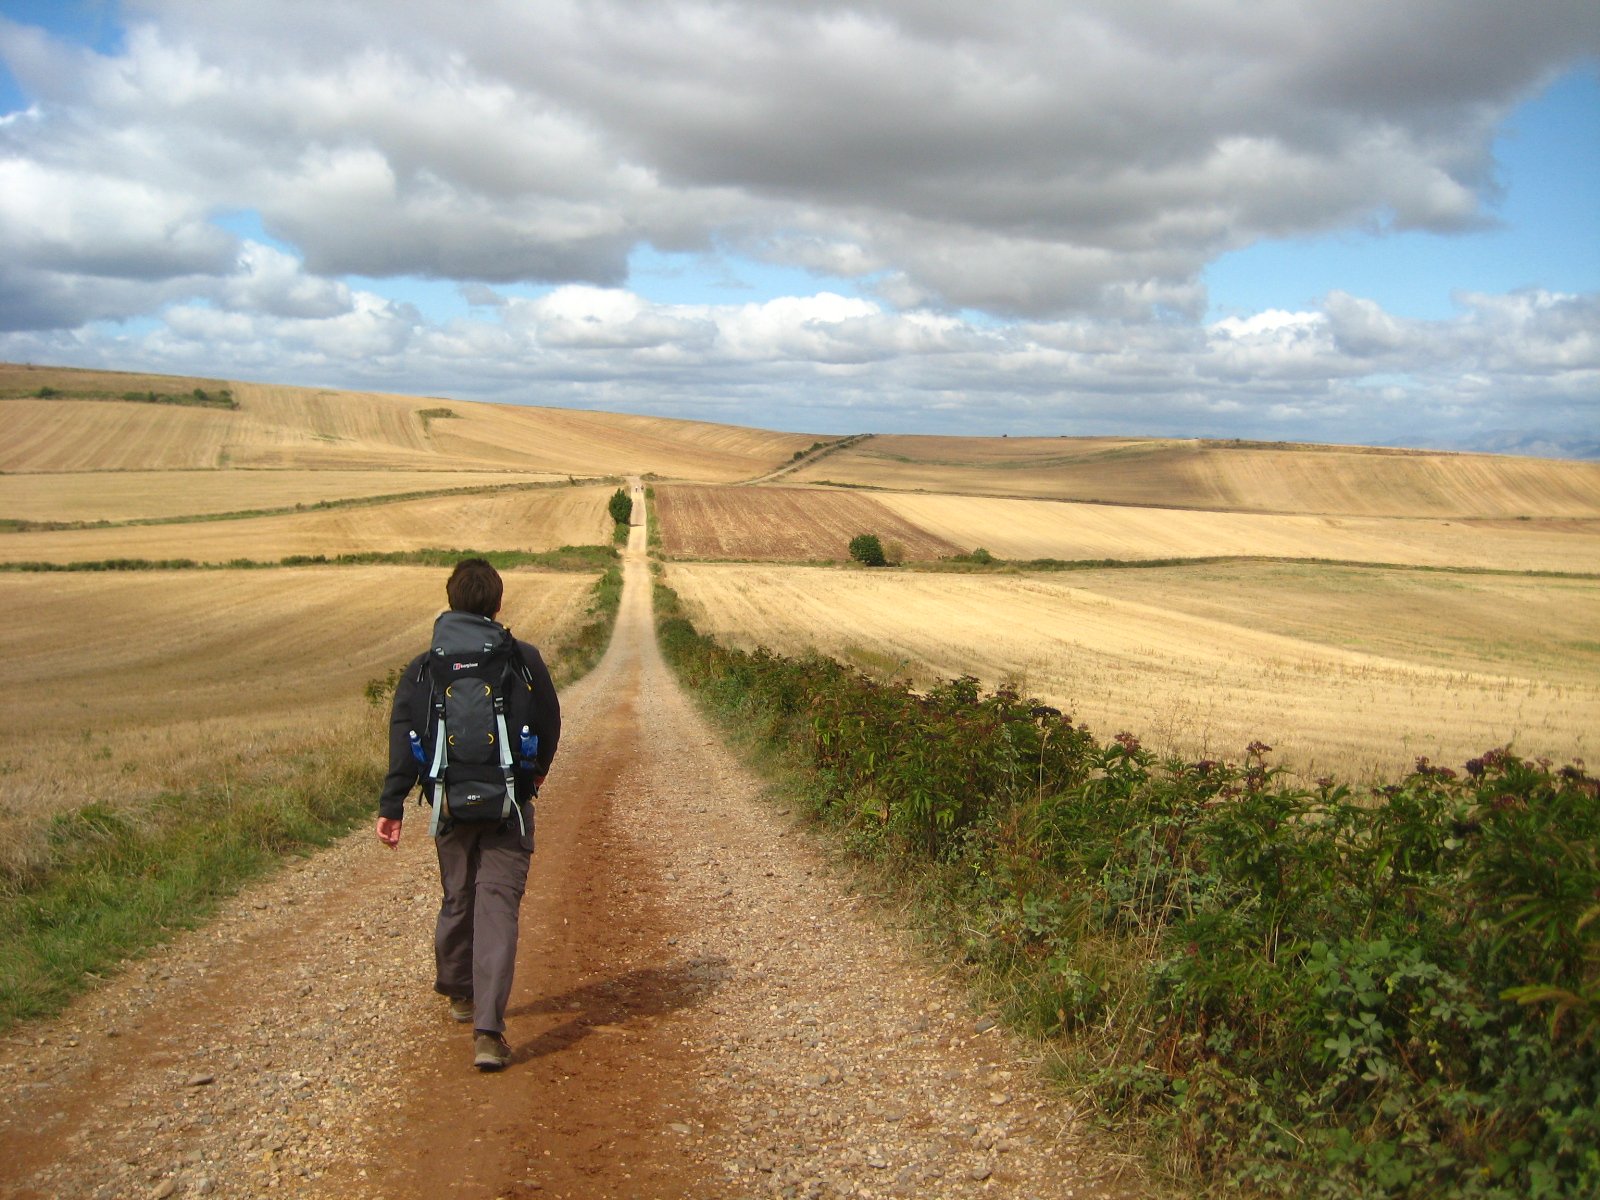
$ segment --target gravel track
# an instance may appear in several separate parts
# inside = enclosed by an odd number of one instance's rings
[[[1070,1105],[1040,1082],[1027,1050],[971,1007],[960,981],[930,964],[870,901],[852,893],[822,847],[775,805],[699,716],[663,664],[652,635],[642,526],[627,552],[623,609],[607,659],[562,698],[568,733],[543,798],[508,1029],[513,1066],[487,1077],[470,1069],[469,1038],[429,988],[437,875],[423,820],[410,818],[398,852],[387,852],[366,829],[246,890],[205,927],[184,935],[83,997],[58,1019],[32,1024],[0,1042],[0,1196],[11,1197],[714,1197],[1088,1197],[1141,1195],[1136,1174],[1088,1141]]]

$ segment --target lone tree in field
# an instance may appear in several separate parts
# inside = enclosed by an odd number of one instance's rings
[[[848,549],[851,558],[869,567],[886,566],[885,553],[879,538],[874,534],[859,534],[850,541]]]
[[[618,525],[629,525],[631,521],[631,516],[633,504],[631,498],[624,489],[620,488],[610,498],[608,504],[608,510],[614,522]]]

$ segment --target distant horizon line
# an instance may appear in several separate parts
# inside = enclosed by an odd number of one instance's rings
[[[184,383],[287,387],[349,395],[384,395],[430,401],[538,408],[647,418],[805,436],[848,437],[912,437],[953,440],[1079,440],[1188,441],[1251,448],[1351,449],[1403,454],[1480,455],[1600,463],[1600,436],[1561,435],[1547,430],[1502,429],[1482,432],[1476,439],[1427,444],[1404,441],[1333,441],[1210,433],[1136,432],[1060,433],[942,433],[900,430],[860,430],[844,433],[782,428],[768,425],[613,408],[552,404],[529,400],[488,399],[427,392],[284,382],[213,374],[176,374],[142,369],[0,360],[0,367],[172,380]],[[1529,446],[1547,446],[1560,452],[1535,452]],[[1,393],[0,399],[25,399],[31,397]]]

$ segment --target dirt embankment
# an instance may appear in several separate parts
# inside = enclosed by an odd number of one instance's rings
[[[21,1029],[0,1045],[0,1196],[412,1197],[1081,1196],[1138,1194],[1133,1182],[1110,1183],[1112,1163],[1084,1142],[1071,1107],[1038,1083],[1024,1054],[847,889],[802,832],[757,796],[758,787],[701,721],[662,664],[651,635],[640,527],[630,548],[623,615],[605,663],[564,698],[568,735],[543,799],[508,1034],[515,1056],[507,1072],[485,1076],[470,1069],[469,1038],[431,991],[430,936],[438,888],[424,821],[410,819],[398,853],[386,852],[366,829],[237,898],[216,921],[127,970],[53,1021]]]

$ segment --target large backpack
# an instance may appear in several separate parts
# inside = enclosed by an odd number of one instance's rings
[[[411,732],[412,751],[421,766],[424,789],[433,806],[429,834],[437,837],[442,822],[508,820],[514,815],[522,826],[514,769],[534,770],[538,737],[531,732],[533,700],[532,677],[509,630],[486,616],[450,610],[438,616],[423,670],[430,682],[428,718],[423,736]]]

